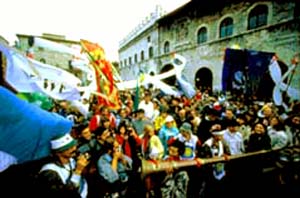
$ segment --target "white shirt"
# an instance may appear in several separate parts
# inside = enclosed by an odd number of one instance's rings
[[[226,129],[223,137],[225,142],[228,146],[229,147],[230,155],[243,154],[245,150],[244,145],[243,138],[241,133],[237,131],[238,132],[231,132],[227,129]]]
[[[145,100],[143,100],[139,103],[138,108],[139,109],[144,109],[145,113],[145,116],[151,120],[153,118],[154,110],[154,106],[152,102],[150,100],[147,105],[145,102]]]
[[[70,171],[71,171],[70,169],[71,167],[73,171],[76,167],[76,162],[72,157],[69,164],[65,164],[63,167],[58,165],[54,163],[45,164],[41,169],[41,171],[48,170],[52,170],[58,173],[64,184],[66,184],[68,177],[69,179]],[[73,173],[70,180],[71,180],[71,182],[78,186],[79,186],[79,192],[81,196],[81,198],[87,198],[88,188],[86,180],[81,177],[81,175],[76,175],[78,174]]]

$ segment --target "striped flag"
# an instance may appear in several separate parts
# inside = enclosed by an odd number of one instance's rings
[[[104,49],[96,43],[93,43],[89,41],[81,39],[81,41],[80,42],[84,52],[86,52],[90,61],[90,63],[93,67],[95,71],[95,75],[96,79],[95,79],[97,86],[97,92],[95,93],[98,97],[98,104],[104,105],[107,106],[112,109],[119,109],[121,105],[120,106],[119,94],[114,81],[113,66],[107,59],[106,61]]]

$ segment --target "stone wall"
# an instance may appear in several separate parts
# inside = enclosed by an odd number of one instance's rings
[[[33,46],[34,54],[34,58],[39,61],[47,63],[47,64],[59,67],[70,71],[71,69],[69,66],[69,62],[72,58],[72,55],[58,52],[47,49],[42,48]],[[28,43],[28,38],[29,40],[30,35],[18,35],[19,41],[19,48],[25,55],[26,53],[26,52],[30,47]],[[77,43],[75,42],[68,42],[66,39],[64,43],[64,39],[59,39],[62,41],[55,40],[55,42],[71,47],[71,45]]]

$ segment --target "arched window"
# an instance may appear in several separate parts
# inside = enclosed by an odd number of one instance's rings
[[[169,53],[170,51],[170,44],[167,40],[164,45],[164,53]]]
[[[254,9],[253,8],[249,14],[248,21],[248,30],[254,29],[262,26],[267,25],[268,9],[269,8],[265,5],[258,5]]]
[[[198,44],[205,43],[207,40],[207,28],[205,27],[201,27],[203,28],[200,28],[197,34],[197,42]]]
[[[220,27],[220,38],[225,38],[223,37],[231,36],[233,33],[233,19],[229,17],[227,18],[226,18],[221,22]]]
[[[141,51],[141,61],[144,61],[144,51]]]
[[[133,58],[129,57],[129,65],[132,65],[132,59]]]
[[[153,47],[151,47],[153,46],[149,47],[148,51],[149,55],[149,58],[152,58],[153,56]]]
[[[138,62],[138,58],[136,53],[134,56],[134,62],[137,63]]]

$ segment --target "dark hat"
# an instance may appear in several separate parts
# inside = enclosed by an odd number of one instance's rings
[[[240,124],[235,120],[237,119],[231,119],[226,121],[226,126],[234,126],[232,127],[237,126]]]
[[[220,112],[217,110],[208,106],[207,108],[206,106],[205,113],[207,115],[220,116]]]

